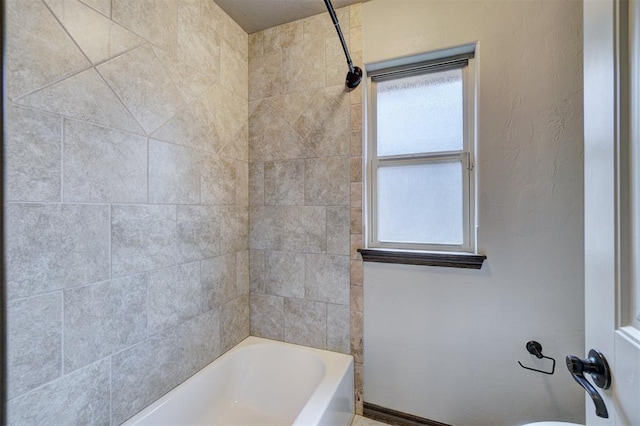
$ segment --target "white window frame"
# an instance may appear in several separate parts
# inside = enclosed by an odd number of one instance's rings
[[[476,174],[475,167],[477,80],[474,54],[472,50],[461,55],[443,54],[436,51],[437,58],[419,62],[410,60],[405,65],[384,67],[377,63],[374,71],[367,76],[367,132],[366,141],[367,177],[365,198],[367,247],[376,249],[411,250],[430,252],[477,253],[476,236]],[[440,71],[454,68],[461,68],[463,76],[463,150],[387,156],[377,157],[377,119],[376,100],[378,76],[385,75],[385,79],[399,78],[411,75]],[[405,242],[388,242],[379,240],[377,234],[377,172],[379,167],[398,165],[425,164],[459,159],[463,167],[463,243],[459,245],[441,244],[421,244]],[[465,56],[467,63],[461,66],[449,66],[445,65],[460,59]]]

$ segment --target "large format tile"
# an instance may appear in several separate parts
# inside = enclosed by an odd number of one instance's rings
[[[212,310],[217,308],[235,298],[237,294],[237,261],[235,252],[210,259],[201,261],[201,272],[202,300],[204,310]]]
[[[285,342],[309,346],[321,349],[326,349],[327,313],[326,303],[290,298],[285,298],[284,305],[284,325],[285,329],[284,334],[284,340]]]
[[[248,208],[245,206],[224,206],[219,209],[220,213],[221,239],[221,253],[228,253],[246,250],[249,248],[249,219]]]
[[[284,340],[284,298],[276,296],[266,295],[252,292],[250,296],[251,324],[251,335],[271,339],[282,341]]]
[[[283,250],[288,251],[311,253],[322,253],[326,251],[327,236],[326,207],[304,206],[284,207],[284,225]]]
[[[294,45],[282,51],[282,77],[283,93],[292,93],[325,87],[325,43],[324,39],[307,39],[306,36],[303,43]]]
[[[217,33],[216,18],[219,12],[208,6],[206,1],[200,0],[196,1],[182,1],[178,2],[177,56],[181,62],[189,64],[200,72],[209,74],[218,79],[220,74],[220,37]]]
[[[64,130],[64,200],[68,202],[125,203],[147,203],[147,139],[141,136],[70,120],[66,120]]]
[[[293,125],[300,116],[305,112],[311,101],[314,97],[316,92],[315,90],[307,90],[305,91],[271,97],[265,100],[266,103],[279,114],[285,121],[291,125]]]
[[[100,76],[95,69],[91,68],[32,94],[19,99],[17,103],[39,109],[52,112],[76,119],[137,133],[144,133],[141,128]]]
[[[236,180],[236,199],[235,204],[239,206],[248,207],[249,203],[249,164],[245,161],[239,160],[235,160]]]
[[[151,133],[173,116],[184,104],[184,99],[177,89],[171,76],[164,68],[162,63],[155,54],[151,46],[145,45],[126,53],[98,66],[98,70],[147,133]],[[141,2],[133,2],[137,4]]]
[[[202,293],[200,281],[200,262],[194,262],[147,273],[148,281],[148,309],[147,326],[149,334],[154,334],[164,329],[177,325],[194,317],[201,312],[201,305]]]
[[[62,122],[60,117],[41,112],[6,104],[5,139],[6,172],[5,195],[7,201],[60,201],[61,195],[61,132]]]
[[[262,31],[263,39],[262,37],[263,48],[264,52],[281,49],[288,48],[294,45],[302,43],[304,39],[303,28],[303,21],[300,20],[276,26]]]
[[[222,308],[221,325],[221,347],[224,352],[231,348],[250,335],[250,319],[249,294],[235,298],[231,301],[224,304]]]
[[[307,254],[306,257],[306,274],[305,276],[306,298],[312,300],[344,305],[349,305],[349,291],[350,281],[349,277],[350,267],[350,260],[348,256],[340,256]]]
[[[319,90],[305,111],[296,122],[294,127],[298,133],[302,136],[312,149],[320,155],[325,157],[332,156],[344,156],[349,155],[350,149],[350,112],[346,110],[328,96]]]
[[[179,368],[184,378],[188,378],[213,361],[221,354],[221,313],[217,311],[209,311],[177,327],[180,338],[180,344],[183,349],[183,355]]]
[[[51,382],[31,392],[10,401],[7,408],[9,425],[68,425],[75,424],[110,425],[110,365],[109,360],[102,360]]]
[[[182,262],[194,261],[212,257],[220,254],[220,228],[218,212],[216,208],[211,206],[185,206],[179,205],[177,208],[177,232],[179,259]]]
[[[84,3],[90,6],[104,15],[110,18],[111,14],[111,0],[80,0]]]
[[[104,282],[64,291],[64,324],[65,372],[73,371],[143,340],[147,334],[147,279],[145,275],[139,275]]]
[[[264,293],[265,263],[265,250],[257,250],[252,248],[249,253],[249,259],[250,263],[249,267],[250,281],[250,290],[251,294]]]
[[[208,312],[173,328],[168,329],[133,347],[120,352],[112,357],[112,416],[113,424],[120,424],[192,375],[206,364],[212,361],[220,355],[220,317],[218,313]]]
[[[157,141],[152,139],[149,143],[149,202],[165,204],[198,204],[200,200],[200,157],[198,152],[185,147]]]
[[[250,240],[250,246],[252,250],[283,250],[285,237],[285,207],[275,206],[252,206],[250,210],[249,224],[250,226],[249,234]]]
[[[6,206],[7,220],[7,291],[9,299],[29,296],[45,292],[103,280],[109,278],[109,207],[100,205],[44,204],[10,204]]]
[[[112,0],[111,9],[113,20],[128,29],[139,35],[145,39],[169,52],[174,53],[176,49],[177,29],[177,9],[178,2],[175,0],[138,0],[134,1],[126,0]]]
[[[314,159],[305,161],[305,175],[304,179],[305,195],[305,205],[349,206],[350,201],[350,172],[349,157],[334,157]]]
[[[290,159],[316,157],[315,154],[304,141],[300,135],[275,111],[263,101],[253,112],[249,119],[249,154],[251,162],[270,161],[281,161]]]
[[[249,250],[244,250],[236,253],[236,274],[237,278],[236,285],[236,291],[238,295],[244,295],[250,293],[250,275]]]
[[[265,252],[265,293],[277,296],[305,298],[305,288],[304,284],[305,278],[305,255],[301,253],[270,251]]]
[[[249,197],[249,202],[251,206],[259,206],[265,204],[265,188],[264,173],[265,163],[261,162],[257,163],[249,163],[249,179],[248,183]]]
[[[50,381],[62,375],[62,295],[60,291],[30,298],[11,301],[7,305],[7,372],[8,396],[9,400]]]
[[[113,205],[112,210],[112,273],[114,277],[128,275],[174,265],[178,254],[177,249],[176,206],[162,206],[158,205],[140,206]]]
[[[139,133],[143,133],[141,128],[97,72],[93,68],[85,71],[18,100],[19,104],[60,114],[69,117],[118,129]]]
[[[215,154],[201,154],[200,177],[201,203],[211,205],[231,205],[236,204],[237,184],[236,180],[236,166],[235,161]]]
[[[219,153],[222,149],[236,138],[241,130],[246,126],[248,118],[248,104],[246,99],[236,94],[220,84],[214,84],[210,89],[205,92],[201,98],[205,106],[206,115],[213,130],[215,152]]]
[[[188,105],[169,120],[152,134],[153,138],[199,149],[205,151],[212,152],[216,152],[216,137],[215,130],[211,121],[211,111],[209,111],[203,96]]]
[[[77,0],[44,0],[62,24],[79,46],[94,64],[110,58],[145,43],[143,39],[112,21],[100,13]]]
[[[305,197],[304,191],[305,181],[305,162],[302,160],[289,160],[291,161],[271,162],[264,163],[264,205],[304,205]]]
[[[350,316],[349,307],[340,305],[327,304],[327,350],[350,354]]]
[[[133,347],[117,353],[111,358],[112,368],[112,418],[113,424],[120,424],[147,406],[180,383],[185,378],[179,366],[183,365],[184,361],[179,333],[175,328],[171,328]]]
[[[163,67],[169,74],[176,85],[177,89],[188,104],[196,99],[214,84],[219,81],[217,67],[213,69],[209,68],[205,70],[196,70],[194,63],[180,61],[176,56],[172,55],[161,49],[154,46],[153,50]]]
[[[7,66],[6,85],[7,95],[13,99],[31,92],[88,67],[90,63],[67,34],[41,0],[6,1],[7,10],[6,25],[6,62]]]
[[[237,95],[244,99],[248,99],[248,70],[247,57],[235,50],[225,42],[222,42],[220,52],[220,83]]]
[[[327,245],[326,252],[329,254],[349,255],[350,245],[350,209],[346,206],[333,206],[327,207]]]
[[[249,99],[255,100],[282,94],[282,53],[279,49],[265,54],[255,55],[250,56],[248,66],[249,80],[248,84],[249,92]]]

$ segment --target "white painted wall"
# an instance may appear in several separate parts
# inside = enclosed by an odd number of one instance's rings
[[[372,0],[363,4],[364,58],[365,64],[479,41],[476,64],[479,69],[478,140],[478,181],[479,251],[489,257],[481,271],[366,263],[364,281],[365,401],[455,425],[512,425],[545,420],[584,422],[584,393],[571,378],[564,365],[565,354],[584,355],[583,225],[582,4],[577,1],[497,1]],[[525,343],[532,339],[542,342],[544,353],[557,359],[556,375],[546,376],[521,369],[516,362],[546,367],[525,351]]]

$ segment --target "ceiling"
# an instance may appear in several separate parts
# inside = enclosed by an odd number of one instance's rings
[[[275,26],[318,14],[326,11],[326,7],[323,0],[213,0],[247,32],[252,33]],[[363,0],[333,0],[331,3],[335,9],[360,2]]]

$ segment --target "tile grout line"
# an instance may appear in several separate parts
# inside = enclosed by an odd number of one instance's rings
[[[64,156],[65,136],[64,138],[65,132],[65,118],[61,116],[61,123],[60,146],[60,158],[61,162],[60,171],[60,203],[64,203]]]
[[[65,303],[64,291],[61,291],[61,348],[61,378],[65,375],[64,367],[65,351],[65,332],[64,334],[65,326],[65,314],[64,316],[65,308]]]

